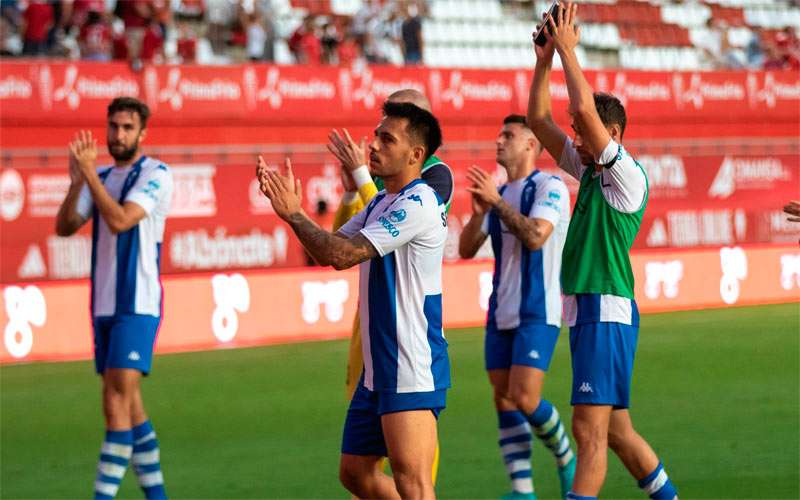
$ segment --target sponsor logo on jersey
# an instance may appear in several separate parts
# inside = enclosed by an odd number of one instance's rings
[[[400,232],[386,217],[381,216],[377,219],[389,233],[394,237],[399,236]]]
[[[389,220],[394,223],[400,223],[404,221],[407,217],[407,212],[403,209],[391,211],[389,216]]]

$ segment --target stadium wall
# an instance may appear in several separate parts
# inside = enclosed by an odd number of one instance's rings
[[[357,299],[357,270],[337,271],[317,269],[169,276],[164,278],[164,319],[157,342],[158,353],[251,346],[273,343],[330,339],[349,335]],[[633,254],[637,301],[641,312],[652,312],[800,301],[800,248],[792,246],[724,247],[720,249],[648,252]],[[91,331],[89,327],[89,286],[85,280],[65,282],[33,283],[3,286],[3,341],[0,350],[0,363],[84,359],[92,356]],[[448,328],[480,325],[484,321],[492,282],[492,262],[483,260],[445,265],[443,276],[443,300],[444,326]]]

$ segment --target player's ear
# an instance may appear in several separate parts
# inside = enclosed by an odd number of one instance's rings
[[[412,164],[420,163],[420,165],[424,164],[425,158],[425,147],[420,145],[418,146],[414,146],[411,151],[411,160]]]
[[[621,141],[621,128],[619,124],[613,124],[606,128],[607,129],[611,137],[615,142],[620,143]]]
[[[140,145],[146,138],[147,134],[147,129],[145,128],[141,130],[139,136],[139,141]]]

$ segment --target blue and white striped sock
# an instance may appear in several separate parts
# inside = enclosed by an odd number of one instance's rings
[[[94,499],[99,500],[106,500],[113,499],[116,495],[127,468],[132,453],[133,443],[133,434],[132,430],[118,431],[106,430],[105,439],[102,445],[97,470],[97,475],[94,486],[95,492]]]
[[[140,485],[148,500],[167,499],[163,482],[163,476],[160,464],[160,452],[158,442],[151,422],[147,420],[133,428],[133,436],[134,442],[132,459],[131,460]]]
[[[557,410],[549,401],[542,399],[539,405],[536,409],[530,416],[528,420],[533,427],[536,435],[551,451],[556,459],[559,467],[564,467],[573,459],[574,455],[570,445],[569,438],[561,421],[560,416]]]
[[[660,461],[658,465],[654,471],[638,482],[638,486],[648,494],[649,498],[662,500],[671,500],[677,497],[677,491],[664,469],[663,465]]]
[[[534,493],[531,465],[531,443],[532,437],[529,423],[522,412],[515,410],[513,411],[498,411],[499,443],[504,462],[512,484],[513,491],[520,493]]]

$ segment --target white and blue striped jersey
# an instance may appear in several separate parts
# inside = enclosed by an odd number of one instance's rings
[[[127,231],[117,234],[112,233],[94,205],[88,186],[84,186],[77,204],[77,213],[85,219],[93,217],[91,278],[92,286],[92,313],[95,318],[123,314],[136,314],[160,316],[162,295],[159,273],[160,256],[166,218],[169,211],[173,188],[172,174],[167,166],[157,160],[143,156],[134,164],[125,168],[109,167],[98,168],[97,172],[110,196],[120,203],[133,202],[141,206],[147,214],[139,223]]]
[[[449,388],[450,384],[449,360],[442,328],[442,261],[447,234],[445,205],[432,188],[419,178],[396,193],[379,192],[366,208],[354,216],[337,233],[348,238],[360,233],[372,243],[379,256],[360,264],[359,306],[364,366],[364,384],[367,390],[396,393],[425,392]]]
[[[495,259],[492,293],[490,297],[487,324],[499,330],[513,329],[526,324],[546,324],[560,327],[562,311],[560,277],[562,251],[566,238],[569,223],[570,207],[569,193],[565,184],[559,177],[547,175],[536,170],[528,177],[505,184],[499,188],[502,198],[510,205],[529,217],[546,220],[553,225],[553,231],[540,250],[528,250],[492,209],[484,220],[481,230],[490,236]]]

